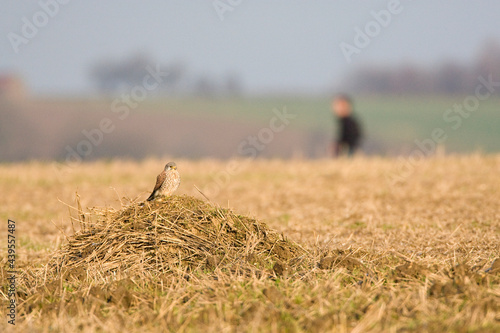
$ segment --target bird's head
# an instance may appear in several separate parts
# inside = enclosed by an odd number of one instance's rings
[[[177,168],[176,163],[174,162],[170,162],[168,163],[167,163],[165,167],[165,171],[172,170],[176,170]]]

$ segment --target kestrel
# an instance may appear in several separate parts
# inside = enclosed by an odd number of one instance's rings
[[[157,176],[156,184],[153,191],[147,200],[147,201],[151,201],[160,196],[169,196],[176,191],[180,184],[180,174],[178,173],[176,163],[170,161],[165,167],[163,171]]]

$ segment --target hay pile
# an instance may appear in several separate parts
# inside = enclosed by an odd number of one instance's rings
[[[112,272],[139,269],[164,273],[178,269],[191,270],[197,269],[208,270],[220,269],[235,272],[262,270],[273,270],[280,275],[282,269],[300,261],[305,252],[300,246],[286,239],[283,235],[271,230],[263,223],[251,218],[235,214],[229,210],[216,207],[190,196],[174,196],[161,201],[149,203],[134,204],[120,211],[109,209],[93,209],[91,214],[80,214],[81,230],[68,238],[68,242],[59,250],[55,257],[58,268],[97,269],[101,272]]]

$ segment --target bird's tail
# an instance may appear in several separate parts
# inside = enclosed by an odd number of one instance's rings
[[[152,194],[148,197],[147,201],[152,201],[155,197],[155,192],[151,193]]]

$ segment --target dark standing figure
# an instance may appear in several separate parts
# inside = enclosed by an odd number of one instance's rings
[[[346,95],[339,95],[333,100],[331,105],[333,113],[336,115],[338,122],[338,138],[334,141],[332,151],[334,158],[345,154],[352,156],[356,151],[360,145],[361,137],[361,129],[359,124],[353,113],[353,107],[352,100]]]

